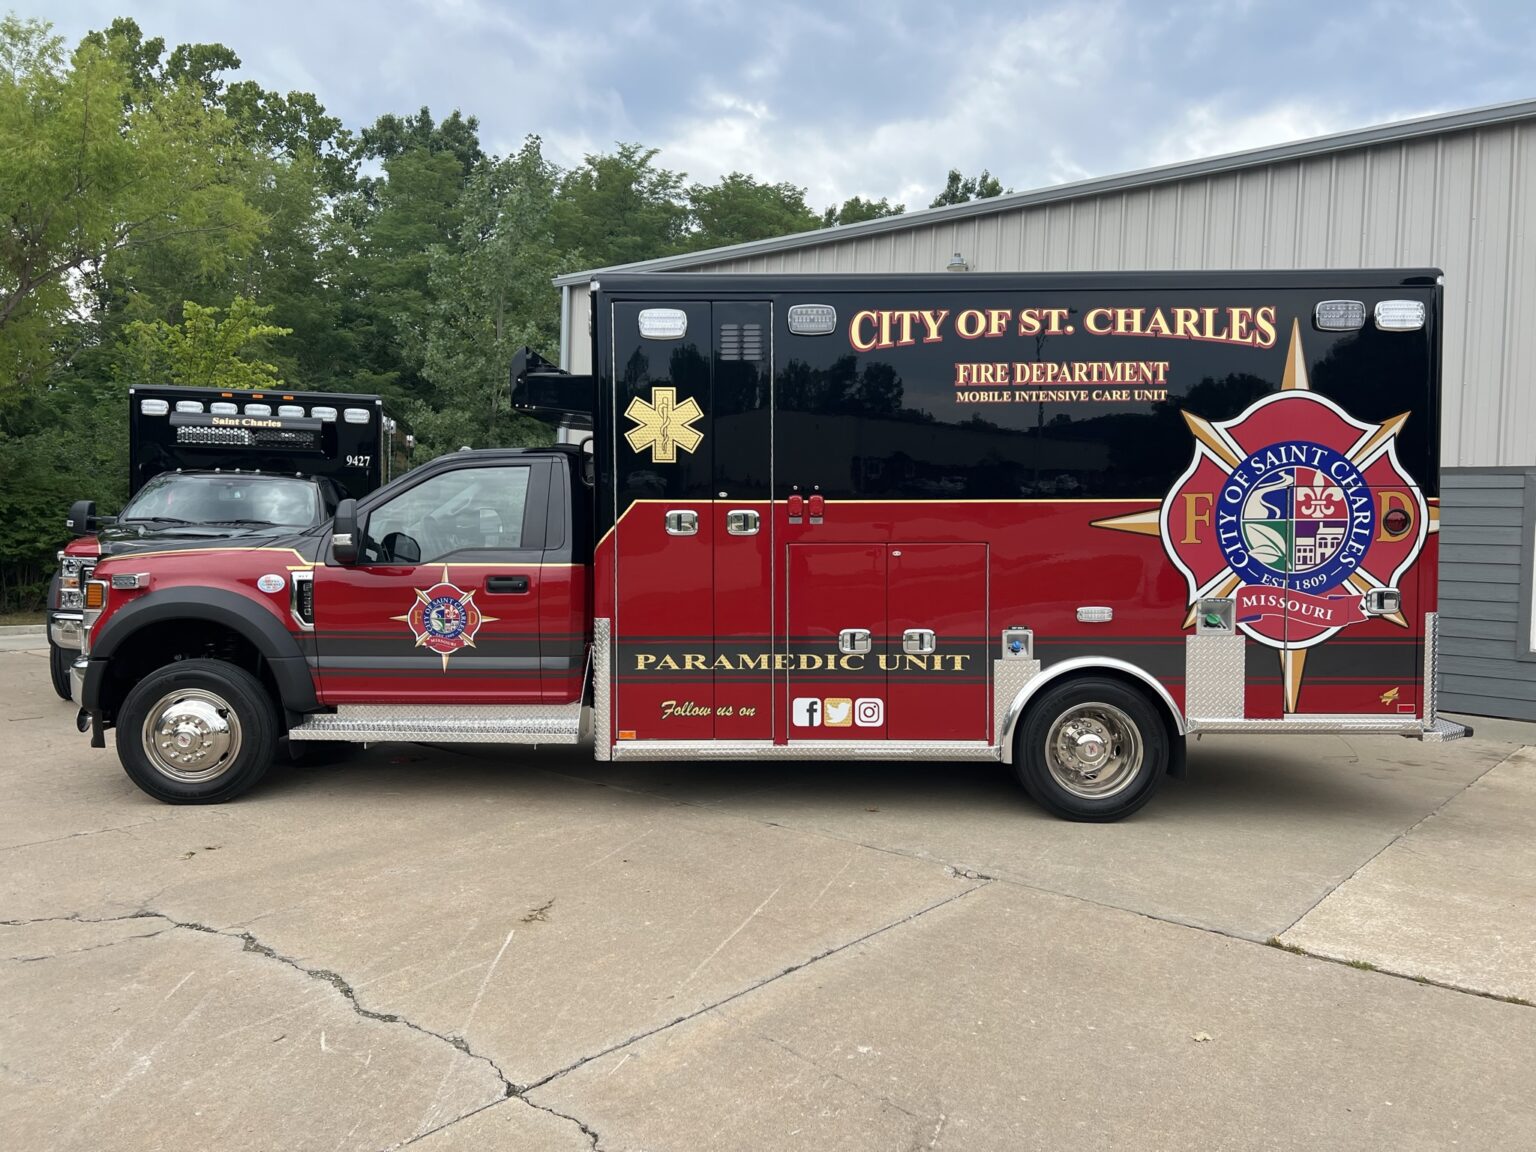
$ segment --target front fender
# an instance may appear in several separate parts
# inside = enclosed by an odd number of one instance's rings
[[[226,589],[179,585],[152,591],[117,610],[100,625],[91,642],[81,704],[88,713],[100,714],[101,689],[110,660],[132,637],[147,626],[191,619],[227,627],[250,643],[270,669],[277,686],[283,708],[292,714],[316,711],[319,706],[309,665],[296,637],[263,604]]]

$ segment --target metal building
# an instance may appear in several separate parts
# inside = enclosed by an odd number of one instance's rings
[[[1423,118],[1272,147],[624,266],[623,270],[746,273],[902,272],[953,269],[1030,272],[1150,269],[1440,267],[1446,282],[1441,559],[1441,708],[1536,721],[1536,320],[1536,104],[1534,100]],[[562,364],[575,372],[589,372],[587,283],[613,268],[562,276]]]

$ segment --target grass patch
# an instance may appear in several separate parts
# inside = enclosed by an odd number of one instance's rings
[[[1307,954],[1304,948],[1284,942],[1278,937],[1271,936],[1266,942],[1268,946],[1294,954],[1303,955]]]
[[[0,626],[40,625],[46,623],[46,614],[42,611],[33,611],[31,612],[0,612]]]
[[[1377,969],[1375,965],[1369,962],[1361,960],[1351,960],[1345,962],[1349,967],[1365,971],[1376,971]]]

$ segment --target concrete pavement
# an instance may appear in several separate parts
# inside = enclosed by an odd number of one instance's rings
[[[1130,822],[1102,827],[1064,824],[1040,815],[998,768],[950,765],[597,765],[580,753],[380,747],[332,768],[280,768],[243,801],[217,808],[166,808],[139,794],[109,751],[91,751],[48,686],[42,656],[0,654],[0,778],[0,1127],[33,1148],[426,1148],[1407,1148],[1535,1146],[1536,1010],[1267,947],[1271,935],[1341,960],[1370,960],[1414,976],[1451,962],[1467,987],[1500,992],[1530,953],[1490,946],[1496,928],[1527,946],[1536,931],[1516,906],[1536,860],[1501,847],[1530,829],[1532,765],[1510,738],[1427,745],[1394,738],[1208,741],[1191,749],[1191,771]],[[1416,875],[1373,878],[1402,852],[1417,853],[1448,815],[1460,824]],[[1397,918],[1398,936],[1372,926],[1425,891],[1440,894]],[[1476,926],[1459,938],[1446,917]]]

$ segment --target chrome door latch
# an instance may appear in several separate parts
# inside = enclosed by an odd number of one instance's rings
[[[838,641],[839,652],[845,654],[868,654],[872,649],[872,637],[869,629],[859,628],[849,628],[840,631]]]
[[[903,653],[921,655],[932,654],[936,649],[936,633],[930,629],[908,629],[903,634],[902,647]]]
[[[698,534],[698,513],[693,510],[670,510],[665,513],[665,522],[667,534],[675,536],[686,536]]]
[[[727,512],[726,519],[727,534],[738,536],[756,535],[760,529],[760,515],[758,511],[749,509],[735,509]]]

